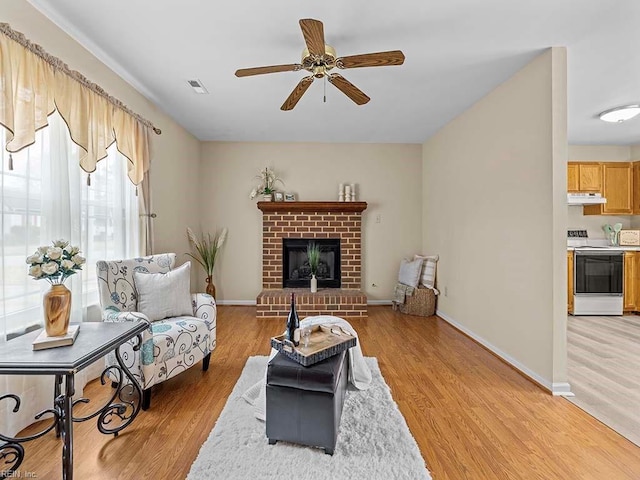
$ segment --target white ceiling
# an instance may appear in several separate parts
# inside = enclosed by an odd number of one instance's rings
[[[623,104],[640,103],[640,2],[636,0],[344,0],[245,0],[241,1],[167,0],[29,0],[30,2],[201,140],[421,143],[549,46],[568,46],[569,138],[571,144],[640,144],[640,117],[622,124],[606,124],[595,117],[600,111]],[[371,97],[369,104],[358,107],[331,85],[327,85],[327,104],[322,104],[323,82],[315,81],[293,111],[283,112],[279,107],[306,72],[289,72],[243,78],[233,76],[237,68],[299,62],[304,41],[297,21],[302,17],[323,20],[326,42],[336,48],[338,56],[401,49],[407,58],[403,66],[342,70],[342,74]],[[211,94],[196,95],[185,80],[199,78]]]

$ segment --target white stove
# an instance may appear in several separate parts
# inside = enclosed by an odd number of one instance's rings
[[[606,240],[589,240],[586,230],[568,230],[567,245],[574,248],[574,315],[623,315],[623,276],[624,254],[623,249],[609,246]]]

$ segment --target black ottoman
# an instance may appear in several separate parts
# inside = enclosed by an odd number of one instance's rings
[[[267,372],[266,399],[266,433],[270,444],[274,444],[279,440],[324,448],[326,454],[333,455],[337,437],[345,397],[348,378],[348,352],[344,351],[339,354],[306,368],[280,353],[269,362]]]

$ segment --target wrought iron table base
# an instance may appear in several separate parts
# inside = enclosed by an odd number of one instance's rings
[[[24,460],[25,450],[21,444],[41,437],[55,429],[56,437],[63,439],[62,462],[63,480],[73,480],[73,422],[83,422],[96,417],[98,430],[102,433],[116,436],[133,421],[140,411],[142,400],[142,391],[138,383],[123,362],[118,347],[114,350],[118,364],[109,366],[101,373],[101,384],[106,385],[109,375],[116,377],[117,386],[109,400],[99,409],[89,415],[81,417],[73,417],[73,407],[79,403],[87,404],[91,400],[83,398],[73,401],[72,397],[75,393],[75,372],[55,375],[53,408],[45,410],[36,415],[34,420],[39,420],[46,414],[52,414],[53,422],[43,430],[33,435],[17,438],[5,436],[0,433],[0,441],[6,442],[0,445],[0,479],[19,477],[18,469]],[[0,397],[0,401],[11,398],[15,403],[13,413],[19,412],[21,401],[17,395],[7,394]],[[136,352],[142,345],[142,334],[137,334],[137,343],[133,348]],[[61,391],[64,377],[64,393]],[[120,422],[113,424],[118,418]]]

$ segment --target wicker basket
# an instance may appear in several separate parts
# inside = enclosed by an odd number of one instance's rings
[[[406,296],[405,303],[398,306],[401,313],[410,315],[425,316],[431,316],[435,314],[436,304],[436,296],[433,290],[422,286],[421,286],[415,290],[412,296]]]

